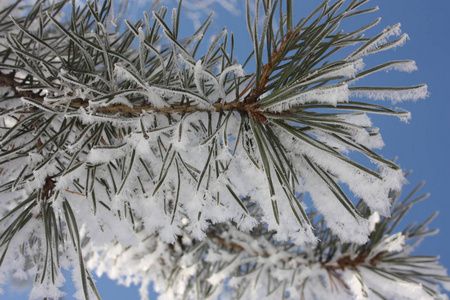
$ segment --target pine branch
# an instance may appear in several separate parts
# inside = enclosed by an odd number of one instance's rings
[[[247,292],[246,284],[268,286],[267,295],[290,289],[285,270],[297,275],[297,269],[316,268],[320,278],[329,278],[328,287],[352,289],[346,277],[348,271],[358,278],[365,277],[366,271],[415,283],[427,282],[428,278],[402,273],[400,267],[385,275],[384,263],[390,259],[409,260],[400,250],[385,252],[384,245],[401,245],[402,236],[385,234],[392,225],[384,218],[376,234],[372,234],[369,209],[385,217],[390,214],[391,195],[399,191],[405,179],[399,166],[375,152],[384,145],[377,128],[373,127],[367,113],[390,115],[406,120],[409,112],[373,104],[370,100],[385,99],[393,102],[427,97],[426,86],[396,87],[349,86],[359,79],[380,71],[392,69],[409,72],[416,69],[414,62],[405,60],[388,62],[364,70],[362,57],[402,45],[406,39],[397,24],[370,39],[360,35],[379,21],[372,22],[346,34],[338,30],[341,21],[376,10],[361,8],[368,0],[324,1],[309,16],[294,24],[293,1],[256,0],[253,19],[248,1],[247,21],[256,68],[247,75],[234,56],[234,36],[224,30],[206,46],[204,40],[212,19],[207,19],[193,35],[184,39],[180,37],[181,5],[173,11],[169,23],[166,8],[161,8],[133,24],[125,20],[126,29],[118,30],[113,1],[106,0],[76,7],[68,1],[38,2],[23,15],[9,18],[19,1],[0,13],[0,192],[18,195],[0,204],[0,267],[7,272],[16,270],[6,262],[25,257],[33,262],[17,267],[35,267],[36,280],[33,298],[50,297],[41,293],[48,289],[55,298],[60,296],[61,266],[73,266],[76,283],[85,298],[99,297],[89,273],[86,258],[119,249],[118,255],[135,252],[137,259],[155,251],[158,278],[148,273],[149,268],[137,271],[145,280],[180,285],[185,297],[195,291],[200,299],[223,291],[216,286],[234,273],[247,278],[241,282],[236,276],[229,284],[239,298]],[[309,194],[319,217],[309,214],[302,198],[303,194]],[[309,280],[306,275],[296,282],[295,289],[306,293]],[[349,150],[356,150],[367,158],[367,162],[357,162],[347,155]],[[420,226],[404,234],[418,238],[429,233]],[[198,264],[202,271],[183,274],[186,267]],[[274,264],[279,275],[266,273],[265,264]],[[395,223],[406,212],[401,208],[393,211]],[[437,294],[438,289],[424,283],[426,294]],[[361,197],[366,205],[354,205],[352,196]],[[119,275],[129,266],[117,265]],[[349,56],[340,52],[354,46]],[[433,277],[435,281],[446,280],[445,275]],[[363,97],[369,100],[354,101],[353,97]],[[214,259],[214,251],[220,253],[220,259]],[[185,275],[188,280],[176,282]]]
[[[419,225],[415,231],[409,226],[397,233],[393,234],[397,225],[414,204],[424,199],[428,195],[416,196],[421,184],[400,202],[401,192],[392,192],[391,197],[394,204],[391,217],[381,217],[376,213],[371,215],[373,230],[371,234],[371,242],[363,245],[352,243],[343,243],[324,226],[324,218],[315,218],[315,233],[322,241],[316,245],[308,245],[298,247],[289,242],[274,242],[274,232],[270,232],[262,225],[247,233],[240,231],[234,223],[230,222],[211,225],[207,233],[208,238],[201,241],[193,240],[185,230],[173,244],[154,243],[157,239],[145,239],[144,246],[128,248],[126,253],[103,248],[102,257],[92,256],[92,264],[109,265],[110,261],[114,261],[114,269],[107,272],[116,272],[121,269],[124,274],[145,274],[140,276],[151,276],[155,282],[160,285],[164,296],[175,298],[183,296],[188,297],[206,298],[212,290],[214,295],[228,295],[234,298],[239,297],[250,299],[270,296],[273,291],[266,286],[285,287],[271,296],[277,299],[285,297],[296,299],[300,298],[335,299],[362,296],[372,299],[383,295],[391,298],[420,296],[438,299],[440,295],[438,284],[446,286],[450,279],[444,275],[444,269],[436,264],[435,257],[430,256],[412,255],[410,247],[418,245],[415,240],[433,232],[427,228],[428,220]],[[159,256],[150,264],[143,268],[146,257],[141,251]],[[361,200],[357,205],[363,214],[370,214],[368,207]],[[261,208],[253,203],[251,210],[252,215],[263,213]],[[121,259],[123,255],[136,257],[136,263],[130,266],[129,261]],[[383,291],[378,290],[380,282],[385,286]],[[410,291],[399,288],[406,285],[410,287]],[[164,280],[158,279],[159,274],[171,274],[163,276]],[[320,290],[316,285],[320,282]],[[121,279],[126,280],[129,275]]]
[[[264,118],[264,113],[259,110],[252,105],[241,102],[237,99],[226,103],[217,102],[213,104],[211,108],[203,108],[196,105],[184,104],[186,105],[173,105],[170,107],[156,107],[145,105],[131,107],[124,105],[117,105],[102,107],[97,107],[92,110],[97,114],[108,115],[115,115],[118,113],[122,116],[138,116],[144,112],[151,112],[164,115],[171,115],[173,114],[184,115],[188,113],[198,112],[202,113],[207,112],[216,112],[220,113],[232,111],[233,112],[243,113],[257,120]],[[4,74],[0,72],[0,87],[10,87],[13,91],[15,96],[36,102],[44,105],[46,104],[45,97],[40,95],[41,94],[23,90],[17,90],[27,85],[21,84],[16,82],[14,73]],[[76,110],[80,108],[90,108],[89,99],[76,98],[71,100],[68,106],[58,108],[54,107],[48,107],[55,112],[66,112],[68,108]],[[74,95],[68,95],[69,97]]]

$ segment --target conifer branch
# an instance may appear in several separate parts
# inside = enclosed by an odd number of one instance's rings
[[[409,112],[376,104],[372,100],[400,101],[427,97],[427,85],[404,87],[357,86],[357,80],[383,70],[413,71],[417,68],[412,60],[389,61],[364,70],[363,57],[402,45],[406,39],[397,24],[370,38],[361,35],[379,20],[348,32],[338,31],[341,21],[376,10],[363,7],[369,0],[324,1],[310,15],[295,23],[294,0],[257,0],[253,11],[248,0],[247,25],[254,50],[242,67],[234,56],[235,37],[224,30],[206,45],[209,17],[192,36],[180,37],[181,3],[170,15],[164,6],[119,30],[113,0],[94,1],[80,7],[65,0],[53,2],[39,1],[22,15],[8,17],[21,7],[20,0],[0,12],[0,192],[10,197],[0,203],[0,272],[31,274],[36,278],[32,298],[61,297],[62,267],[72,267],[81,298],[99,298],[89,271],[93,266],[142,281],[144,288],[151,280],[170,298],[213,298],[230,290],[237,297],[258,297],[253,291],[266,295],[317,296],[313,287],[321,280],[327,292],[376,295],[379,283],[387,278],[392,286],[409,283],[422,295],[440,295],[439,285],[449,280],[434,258],[423,260],[410,254],[407,242],[428,235],[427,222],[392,235],[392,230],[412,203],[406,201],[396,204],[405,177],[400,167],[376,152],[384,145],[377,128],[373,126],[367,114],[381,114],[408,120]],[[354,161],[349,151],[361,153],[367,160]],[[245,74],[244,68],[251,59],[256,69]],[[303,194],[310,200],[314,209],[306,209]],[[401,268],[405,263],[413,267],[410,273]],[[364,199],[355,205],[354,197]]]

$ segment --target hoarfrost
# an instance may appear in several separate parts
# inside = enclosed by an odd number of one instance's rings
[[[368,55],[377,52],[381,50],[387,50],[393,47],[403,45],[406,40],[408,37],[405,33],[398,42],[390,44],[387,48],[381,48],[380,46],[386,45],[390,37],[395,36],[399,36],[401,33],[401,28],[400,30],[401,24],[399,23],[395,25],[384,29],[383,32],[373,39],[367,44],[364,45],[349,56],[353,59]]]
[[[428,92],[427,85],[421,85],[411,88],[400,89],[392,88],[393,89],[386,88],[382,89],[370,88],[353,88],[351,91],[351,96],[356,97],[373,99],[374,100],[388,100],[394,103],[401,102],[407,100],[413,100],[413,101],[426,98],[428,96]]]
[[[289,97],[279,102],[275,105],[267,107],[269,110],[275,112],[281,112],[289,109],[295,105],[299,105],[308,103],[313,102],[328,104],[335,106],[339,103],[349,102],[348,101],[350,93],[347,84],[336,84],[338,85],[333,85],[317,88],[296,94],[295,96]]]
[[[56,300],[66,295],[66,293],[62,291],[62,287],[63,287],[65,280],[60,270],[56,270],[53,278],[50,278],[50,274],[46,275],[42,283],[34,284],[29,296],[29,299],[32,300],[49,299]]]
[[[375,226],[377,225],[381,218],[378,212],[373,212],[375,213],[372,213],[368,220],[369,224],[369,228],[370,232],[373,232],[375,230]]]
[[[388,274],[378,273],[367,268],[362,268],[359,270],[364,280],[365,284],[369,289],[367,291],[370,297],[374,297],[376,294],[371,291],[371,290],[382,292],[384,296],[391,299],[406,300],[430,300],[435,299],[425,291],[420,284],[416,284],[403,281],[399,278],[391,278]]]
[[[337,77],[354,78],[358,72],[362,70],[363,69],[365,65],[362,59],[356,59],[356,60],[349,62],[345,63],[343,66],[341,65],[338,66],[325,71],[326,72],[321,72],[319,77],[313,78],[316,80]],[[309,76],[311,76],[315,75],[314,72]]]
[[[381,242],[376,245],[373,249],[373,253],[380,253],[384,251],[391,252],[402,251],[405,244],[405,236],[401,233],[400,232],[393,235],[386,237],[383,238]]]

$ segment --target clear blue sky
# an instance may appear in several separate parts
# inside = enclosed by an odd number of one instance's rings
[[[448,192],[450,185],[449,173],[450,169],[449,150],[450,142],[449,138],[450,120],[447,114],[450,110],[450,97],[448,92],[450,87],[450,62],[448,58],[450,42],[450,22],[448,18],[450,11],[450,1],[440,0],[372,0],[368,5],[381,7],[379,11],[365,16],[365,20],[372,20],[381,15],[382,23],[375,28],[380,32],[384,27],[398,23],[402,23],[402,31],[408,33],[410,40],[401,48],[377,54],[381,60],[412,59],[416,61],[419,71],[410,74],[393,72],[377,77],[374,84],[387,85],[413,85],[423,83],[428,84],[430,95],[427,99],[412,103],[400,103],[395,105],[406,109],[412,112],[412,118],[409,124],[404,124],[395,118],[385,117],[373,117],[374,125],[379,127],[386,145],[381,151],[382,155],[387,158],[398,157],[398,163],[406,170],[414,170],[413,174],[409,177],[410,184],[404,188],[406,192],[423,180],[427,182],[422,192],[431,192],[431,197],[415,206],[406,218],[407,223],[424,220],[433,212],[437,210],[441,213],[431,225],[432,228],[440,228],[440,233],[425,240],[415,253],[431,255],[441,255],[440,261],[446,268],[450,269],[450,210],[450,198]],[[215,24],[209,29],[218,33],[226,24],[228,30],[235,32],[239,47],[238,56],[242,63],[249,51],[249,44],[243,12],[236,16],[231,14],[216,6]],[[105,300],[138,299],[137,287],[126,288],[117,286],[103,277],[97,282],[100,293]],[[321,1],[315,0],[294,0],[297,7],[295,15],[299,18],[304,16]],[[28,299],[25,292],[10,291],[0,299]],[[186,24],[190,24],[190,20],[185,20]],[[71,299],[70,292],[66,299]]]

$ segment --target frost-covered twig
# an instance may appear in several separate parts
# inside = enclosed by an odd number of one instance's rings
[[[395,233],[396,226],[412,205],[425,198],[427,195],[415,197],[418,188],[401,202],[399,193],[391,193],[391,199],[394,204],[391,217],[381,217],[376,213],[371,215],[371,243],[360,245],[352,243],[343,243],[324,226],[324,219],[316,219],[314,234],[322,240],[316,245],[309,245],[298,247],[289,242],[279,243],[273,239],[273,232],[268,232],[264,226],[259,226],[247,234],[241,231],[231,222],[211,225],[207,232],[207,238],[200,242],[191,238],[187,232],[182,231],[173,245],[159,242],[157,238],[146,239],[138,245],[123,251],[119,244],[115,248],[87,246],[86,250],[91,253],[87,264],[100,275],[104,273],[124,284],[129,284],[136,278],[151,278],[157,291],[164,297],[177,299],[183,297],[191,298],[224,297],[252,299],[270,298],[307,299],[344,299],[355,298],[382,299],[386,297],[393,299],[445,299],[445,295],[440,293],[439,284],[448,289],[450,282],[445,270],[436,261],[436,257],[411,254],[413,247],[418,245],[415,241],[433,233],[427,226],[428,220],[415,227],[408,226],[402,231]],[[366,217],[371,212],[361,200],[357,206]],[[253,216],[263,213],[261,209],[256,205],[250,205]],[[147,299],[143,293],[141,299]]]

